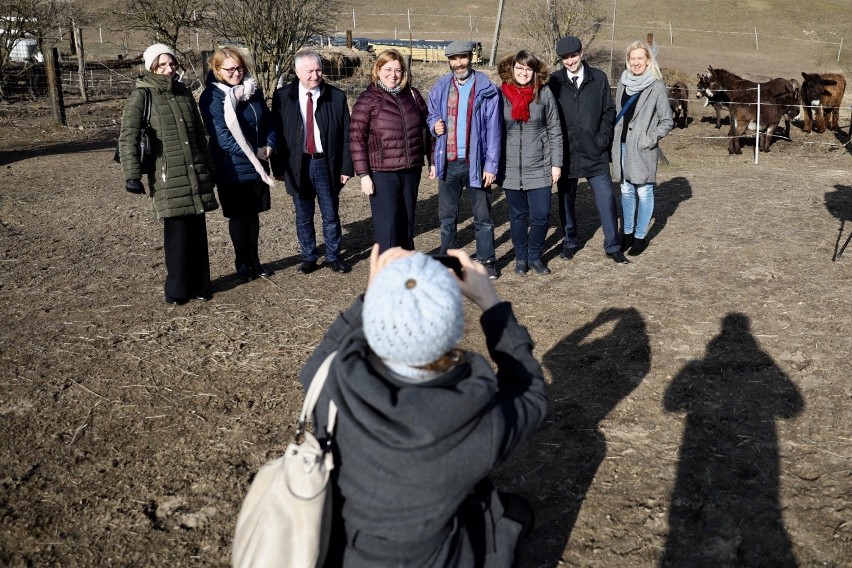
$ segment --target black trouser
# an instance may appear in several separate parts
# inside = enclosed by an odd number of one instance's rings
[[[380,245],[380,252],[398,246],[408,250],[414,250],[414,226],[417,198],[422,168],[417,167],[397,171],[387,172],[375,171],[372,175],[375,192],[370,198],[370,202],[376,242]]]
[[[176,299],[185,299],[193,297],[198,293],[210,293],[210,273],[205,214],[168,217],[163,219],[164,235],[164,254],[167,273],[164,289],[166,295]]]
[[[259,215],[256,213],[229,218],[229,232],[233,244],[235,255],[235,265],[238,270],[242,267],[251,268],[255,267],[259,262],[258,246],[259,242]]]

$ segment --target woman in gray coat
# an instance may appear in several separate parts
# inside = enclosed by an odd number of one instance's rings
[[[617,113],[622,118],[616,121],[612,144],[613,179],[621,179],[621,200],[623,216],[623,227],[622,250],[633,256],[641,254],[647,246],[647,233],[653,213],[654,201],[653,187],[656,179],[657,160],[660,152],[658,142],[672,130],[673,122],[666,88],[652,49],[644,41],[633,41],[625,51],[626,69],[619,80],[615,100]]]
[[[557,182],[561,174],[563,151],[563,141],[556,100],[546,85],[549,75],[548,69],[536,56],[524,49],[501,60],[498,69],[502,82],[503,113],[504,117],[503,148],[498,180],[504,190],[509,208],[510,230],[516,258],[515,273],[522,275],[532,268],[539,274],[549,274],[550,270],[540,258],[549,223],[552,184]]]

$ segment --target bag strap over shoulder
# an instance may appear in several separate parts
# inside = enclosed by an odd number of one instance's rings
[[[144,114],[143,116],[145,123],[146,127],[150,126],[150,122],[152,102],[152,96],[149,88],[141,88],[144,94],[145,98]]]
[[[336,355],[337,350],[328,355],[317,370],[305,396],[305,400],[300,414],[296,437],[298,438],[304,429],[307,422],[313,414],[315,407],[327,378],[332,362]],[[329,436],[333,434],[336,421],[337,408],[333,401],[329,401],[328,424],[326,430]]]

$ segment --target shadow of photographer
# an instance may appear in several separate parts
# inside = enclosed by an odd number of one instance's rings
[[[537,462],[535,469],[522,475],[535,503],[537,521],[532,541],[525,545],[522,556],[525,566],[558,566],[561,560],[587,492],[607,452],[607,440],[599,425],[611,411],[640,384],[650,369],[651,355],[645,321],[635,308],[618,309],[611,308],[603,311],[594,319],[568,335],[544,355],[542,362],[553,378],[548,393],[550,407],[546,423],[531,441],[527,462]]]

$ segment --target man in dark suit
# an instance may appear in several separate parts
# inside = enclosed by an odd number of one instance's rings
[[[350,117],[346,94],[341,90],[323,82],[321,57],[316,51],[304,50],[296,54],[295,63],[296,79],[275,91],[273,99],[273,125],[277,132],[279,147],[271,162],[276,179],[284,179],[287,191],[293,199],[295,210],[297,235],[302,259],[298,272],[308,274],[317,268],[318,253],[314,223],[315,203],[319,203],[325,247],[325,261],[335,272],[344,273],[351,270],[339,256],[342,230],[339,214],[339,192],[354,173],[349,147]]]
[[[562,124],[565,152],[562,175],[557,184],[560,220],[565,233],[561,258],[570,260],[581,245],[577,240],[577,226],[575,204],[579,177],[585,177],[593,192],[603,231],[605,252],[615,263],[624,264],[630,263],[621,251],[621,240],[618,230],[618,219],[610,172],[609,154],[613,136],[615,108],[606,73],[590,66],[582,60],[583,52],[580,39],[574,36],[565,36],[556,43],[556,50],[565,68],[552,73],[548,84],[558,102]]]

